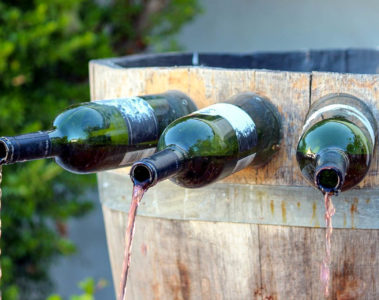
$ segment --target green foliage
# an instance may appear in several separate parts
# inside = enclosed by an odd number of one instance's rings
[[[97,282],[97,285],[95,282],[93,278],[88,278],[78,283],[78,287],[83,291],[83,294],[79,295],[72,295],[69,300],[95,300],[94,296],[97,291],[103,288],[108,284],[106,280],[102,279]],[[63,298],[57,294],[52,294],[45,300],[63,300]]]
[[[73,103],[88,101],[88,60],[96,58],[124,55],[130,53],[144,50],[148,47],[161,50],[172,50],[174,34],[200,10],[197,0],[152,0],[128,1],[124,0],[102,1],[78,0],[1,0],[0,8],[0,135],[13,135],[49,128],[52,120],[63,108]],[[75,251],[75,247],[66,236],[65,222],[70,218],[82,216],[91,209],[92,205],[83,195],[87,188],[95,184],[94,176],[81,176],[67,173],[49,160],[32,162],[4,167],[2,213],[1,263],[2,267],[2,278],[1,283],[2,295],[5,300],[26,299],[44,299],[49,292],[51,285],[47,274],[52,261],[60,255],[68,255]]]

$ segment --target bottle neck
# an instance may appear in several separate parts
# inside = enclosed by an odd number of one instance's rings
[[[344,183],[346,172],[349,164],[349,160],[346,154],[342,150],[334,148],[329,148],[324,150],[317,154],[316,161],[316,166],[314,176],[314,181],[316,185],[322,192],[327,193],[331,193],[337,195],[341,190]]]
[[[135,185],[141,185],[145,188],[151,187],[161,181],[172,177],[178,173],[182,170],[184,164],[185,156],[184,152],[176,147],[172,146],[158,152],[147,158],[145,158],[140,161],[134,163],[131,169],[130,174],[132,180]]]
[[[27,161],[37,159],[50,157],[54,156],[52,149],[52,145],[50,137],[48,132],[41,132],[43,131],[11,137],[0,137],[0,164],[10,164],[18,162]]]

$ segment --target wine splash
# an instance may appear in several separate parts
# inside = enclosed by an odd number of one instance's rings
[[[137,211],[138,206],[143,196],[147,189],[144,185],[134,184],[133,187],[132,200],[128,215],[128,221],[126,230],[125,235],[125,244],[124,257],[121,276],[120,283],[119,300],[125,300],[126,294],[126,287],[128,272],[131,260],[132,243],[134,235],[135,227],[135,219]]]
[[[328,297],[329,293],[330,268],[331,262],[331,237],[333,229],[332,221],[332,217],[335,213],[335,209],[332,202],[331,194],[325,193],[324,199],[325,205],[325,220],[326,224],[325,245],[325,254],[320,270],[320,277],[323,287],[325,297]]]

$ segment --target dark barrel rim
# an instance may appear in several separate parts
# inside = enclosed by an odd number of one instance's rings
[[[174,53],[152,54],[141,54],[109,59],[96,60],[97,63],[107,64],[117,68],[135,68],[158,67],[180,67],[193,66],[214,68],[235,69],[263,69],[279,71],[302,72],[310,72],[314,71],[365,74],[375,74],[379,73],[379,50],[373,49],[343,49],[341,50],[311,50],[287,52],[264,52],[242,53]]]

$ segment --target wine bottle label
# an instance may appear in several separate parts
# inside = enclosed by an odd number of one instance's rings
[[[232,173],[238,172],[246,167],[251,163],[252,163],[256,155],[256,153],[254,153],[241,159],[237,161],[236,165],[233,170]]]
[[[159,137],[158,121],[157,120],[152,107],[143,99],[139,97],[128,98],[111,100],[100,100],[95,102],[98,103],[115,107],[120,111],[127,125],[129,136],[129,145],[137,145],[143,143],[157,141]],[[135,151],[127,153],[121,162],[119,166],[130,164],[155,152],[155,148],[150,148],[148,149]]]
[[[343,110],[360,121],[366,128],[369,133],[372,144],[373,146],[375,143],[375,135],[374,130],[370,122],[364,114],[360,111],[354,107],[352,106],[341,104],[331,104],[323,107],[314,112],[310,115],[308,116],[306,121],[303,127],[303,133],[309,125],[316,119],[322,117],[321,115],[324,113],[330,112],[334,110]]]
[[[203,114],[207,115],[220,116],[226,120],[231,125],[235,132],[238,140],[239,152],[242,153],[250,151],[257,143],[257,135],[255,123],[249,115],[245,111],[238,107],[232,104],[226,103],[218,103],[195,112],[198,114]],[[243,158],[238,161],[235,167],[234,172],[238,171],[250,164],[253,160],[255,156],[255,153]]]
[[[154,154],[156,150],[156,148],[154,147],[152,148],[151,148],[140,150],[129,152],[126,153],[123,159],[119,165],[120,166],[124,166],[129,165],[144,158],[148,157]]]

